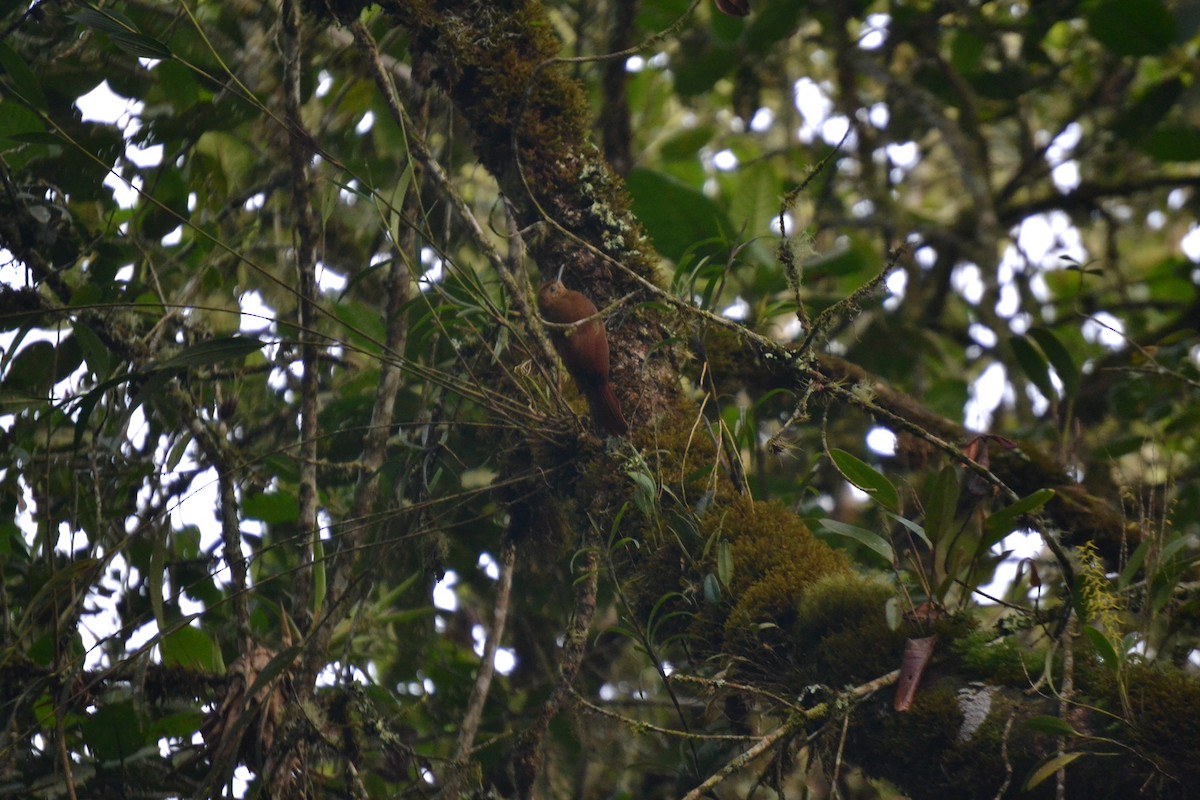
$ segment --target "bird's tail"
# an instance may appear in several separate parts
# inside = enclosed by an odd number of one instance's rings
[[[607,434],[621,436],[628,432],[628,424],[622,413],[621,407],[610,382],[605,382],[597,386],[590,387],[586,394],[594,421],[598,427]]]

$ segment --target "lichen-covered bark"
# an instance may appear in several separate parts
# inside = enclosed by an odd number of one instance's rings
[[[633,214],[624,187],[589,138],[591,112],[582,89],[555,60],[561,47],[540,4],[521,0],[497,2],[451,0],[446,2],[390,2],[383,7],[411,33],[414,56],[433,63],[432,75],[470,127],[479,161],[495,178],[522,227],[540,224],[540,231],[529,238],[529,251],[545,276],[565,265],[564,283],[587,294],[601,309],[616,299],[639,290],[637,283],[616,264],[651,280],[657,258]],[[646,364],[652,348],[665,337],[660,325],[628,305],[628,310],[607,319],[613,383],[633,426],[648,424],[677,391],[672,370],[661,364]]]

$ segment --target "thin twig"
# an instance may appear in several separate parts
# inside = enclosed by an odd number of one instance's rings
[[[571,693],[571,687],[577,675],[586,650],[587,634],[596,611],[600,543],[595,532],[589,528],[586,537],[582,561],[583,575],[576,581],[576,598],[574,615],[565,632],[558,665],[558,682],[534,724],[519,737],[514,758],[517,786],[520,797],[530,796],[541,769],[544,740],[551,722]]]
[[[480,665],[461,725],[447,780],[438,797],[455,798],[460,797],[467,760],[473,752],[474,741],[481,721],[484,706],[494,674],[495,656],[504,631],[509,607],[515,562],[515,547],[510,540],[502,548],[499,582],[493,612],[492,625],[486,637]]]
[[[682,800],[698,800],[737,771],[757,758],[788,736],[813,721],[827,717],[841,702],[860,700],[880,689],[892,684],[898,679],[899,669],[854,688],[845,693],[838,701],[822,703],[804,712],[791,715],[785,722],[766,735],[755,745],[733,759],[686,795]]]

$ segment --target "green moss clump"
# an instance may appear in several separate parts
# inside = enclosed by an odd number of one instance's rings
[[[989,631],[977,631],[953,642],[952,648],[966,670],[991,683],[1001,683],[1017,687],[1027,686],[1031,676],[1039,674],[1043,665],[1044,653],[1024,650],[1010,636],[998,639]]]
[[[698,617],[694,630],[712,651],[722,651],[740,664],[743,672],[790,683],[801,679],[797,672],[812,673],[803,667],[810,655],[797,648],[797,634],[801,620],[800,608],[806,591],[826,576],[851,574],[849,559],[821,542],[789,511],[776,503],[755,502],[737,496],[721,507],[715,508],[702,520],[701,536],[707,541],[728,541],[731,545],[733,568],[725,598],[718,606],[708,606]],[[716,572],[715,548],[710,548],[709,560],[702,565],[707,572]]]
[[[1148,756],[1152,755],[1157,767],[1170,778],[1185,786],[1200,787],[1200,679],[1171,666],[1133,664],[1125,678],[1132,717],[1131,741]]]
[[[1009,753],[1023,752],[1027,745],[1025,730],[1015,725],[1006,734],[1005,729],[1013,705],[999,693],[993,694],[986,718],[977,730],[960,740],[964,717],[960,699],[950,685],[933,683],[921,686],[909,711],[899,714],[882,702],[857,712],[847,744],[846,752],[872,776],[884,778],[905,789],[913,799],[946,798],[993,798],[1005,778],[1004,741],[1007,734]],[[1028,797],[1035,800],[1053,795],[1053,780],[1029,794],[1022,792],[1016,779],[1005,797]],[[1014,774],[1020,775],[1032,768],[1033,762],[1012,763]]]
[[[809,588],[800,605],[795,644],[798,649],[812,653],[807,680],[837,687],[869,680],[896,668],[902,655],[904,640],[912,633],[903,629],[891,630],[887,624],[885,607],[894,590],[885,582],[849,573],[826,576]]]

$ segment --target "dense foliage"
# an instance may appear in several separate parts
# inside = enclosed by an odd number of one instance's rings
[[[0,797],[253,796],[826,797],[1187,796],[1200,792],[1200,126],[1200,14],[1167,0],[749,2],[639,0],[414,0],[253,3],[48,0],[0,4]],[[628,436],[600,437],[537,312],[537,287],[560,272],[601,309]]]

